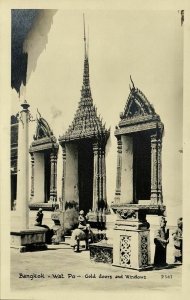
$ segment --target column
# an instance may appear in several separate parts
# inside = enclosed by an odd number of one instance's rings
[[[98,205],[100,209],[102,205],[103,196],[102,179],[103,179],[102,176],[102,147],[103,146],[99,145],[98,150],[98,163],[99,167],[98,178],[98,192],[99,190],[98,197],[98,203],[99,201]]]
[[[106,169],[105,154],[105,145],[102,150],[102,180],[103,196],[103,200],[106,206],[107,206],[107,202],[106,187]]]
[[[157,193],[158,189],[158,169],[157,152],[157,134],[153,134],[152,136],[151,134],[151,204],[153,205],[157,205],[158,203],[157,204],[158,197]]]
[[[121,191],[121,177],[122,161],[122,145],[121,136],[117,137],[117,166],[116,183],[115,200],[119,202],[120,201]]]
[[[161,158],[162,148],[162,140],[160,137],[157,142],[157,156],[158,172],[158,189],[157,193],[158,199],[158,204],[161,205],[163,201],[162,196],[162,162]]]
[[[62,206],[64,212],[65,209],[65,184],[66,168],[66,147],[64,143],[62,146],[62,151],[63,165],[62,180]]]
[[[31,153],[31,201],[33,199],[34,195],[34,153]]]
[[[55,152],[51,152],[50,157],[51,172],[50,187],[50,201],[55,202],[56,202],[57,198],[57,154]]]
[[[98,170],[99,168],[98,159],[99,161],[98,156],[98,143],[94,143],[93,146],[94,162],[94,166],[93,183],[93,211],[96,211],[98,208],[98,199],[99,201],[98,197],[99,191],[98,184],[99,186]]]
[[[28,229],[29,227],[29,206],[28,208],[29,200],[29,142],[28,144],[29,139],[28,135],[29,115],[29,111],[28,109],[30,105],[25,101],[22,105],[21,103],[22,109],[20,113],[19,127],[18,138],[18,162],[17,185],[17,209],[16,209],[20,218],[20,228],[23,229]]]
[[[54,152],[53,161],[53,184],[54,200],[56,203],[57,199],[57,152]]]

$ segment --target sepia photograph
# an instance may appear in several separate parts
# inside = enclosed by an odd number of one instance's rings
[[[181,9],[143,9],[87,9],[40,7],[35,5],[31,8],[15,7],[10,10],[10,29],[8,36],[10,40],[10,75],[9,154],[9,205],[10,290],[12,294],[22,293],[28,299],[39,299],[28,295],[48,295],[48,291],[54,293],[77,292],[171,292],[182,292],[183,259],[183,137],[184,33],[185,11]]]

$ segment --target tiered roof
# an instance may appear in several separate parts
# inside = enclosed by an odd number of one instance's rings
[[[86,48],[86,38],[84,33],[85,50],[84,65],[83,79],[83,83],[81,91],[81,97],[79,102],[78,107],[71,125],[69,127],[65,134],[59,138],[60,142],[72,141],[82,139],[92,138],[99,139],[104,138],[104,139],[109,137],[109,133],[110,131],[105,128],[105,124],[102,123],[102,119],[97,115],[97,109],[93,103],[91,92],[89,74],[89,63],[88,56]]]

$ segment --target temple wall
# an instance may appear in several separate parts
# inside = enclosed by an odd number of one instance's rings
[[[77,146],[75,145],[73,145],[69,144],[71,145],[66,145],[66,163],[65,182],[65,186],[67,187],[65,190],[65,200],[66,202],[73,201],[79,202],[78,187],[78,153]]]
[[[63,167],[62,151],[62,147],[60,145],[59,148],[57,156],[57,198],[58,202],[60,197],[61,197],[62,193],[62,183]]]
[[[32,202],[32,203],[39,202],[44,202],[44,174],[45,176],[44,167],[44,154],[42,153],[35,153],[34,156],[35,163],[34,164],[34,196]]]
[[[121,202],[130,203],[134,202],[133,201],[133,138],[129,136],[123,136],[121,137],[122,143],[122,162],[121,181]]]

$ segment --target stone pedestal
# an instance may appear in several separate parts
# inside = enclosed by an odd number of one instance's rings
[[[166,207],[152,206],[148,205],[130,204],[124,204],[120,204],[112,205],[112,208],[117,215],[117,219],[115,225],[114,231],[113,252],[113,265],[126,268],[139,270],[144,270],[152,268],[151,264],[150,241],[150,237],[149,224],[146,219],[146,213],[155,214],[162,214],[165,208]]]
[[[41,228],[34,228],[30,229],[22,230],[11,231],[11,248],[16,248],[20,250],[20,252],[32,251],[37,250],[46,250],[47,248],[46,244],[45,243],[45,236],[47,229]]]
[[[139,270],[143,270],[151,268],[150,243],[150,235],[149,230],[129,230],[115,229],[113,255],[113,265],[121,267]]]

